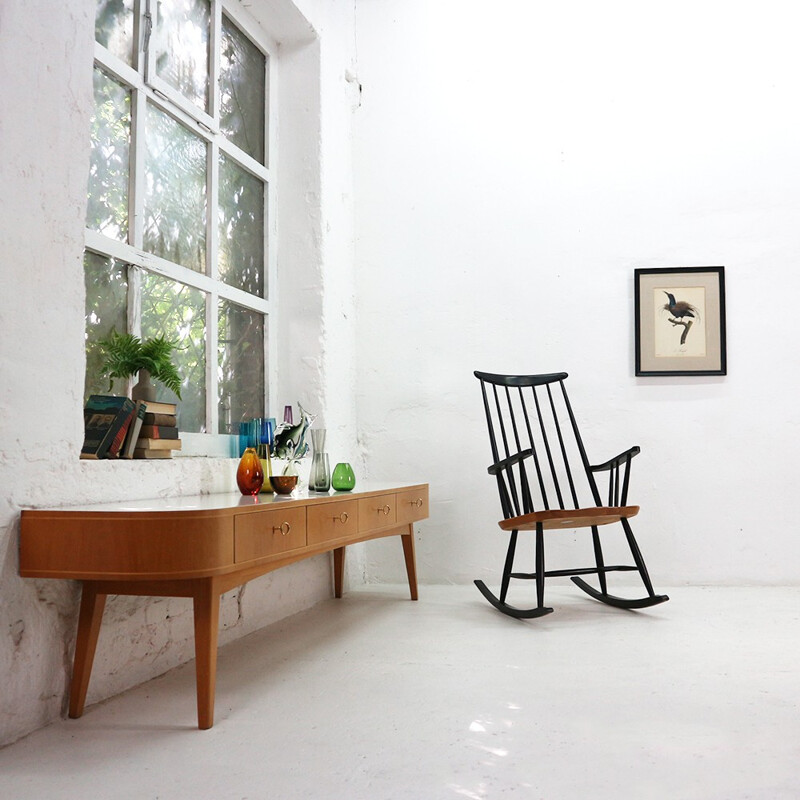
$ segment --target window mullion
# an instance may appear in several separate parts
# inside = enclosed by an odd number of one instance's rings
[[[206,316],[206,415],[209,433],[216,434],[220,432],[218,373],[217,367],[219,330],[218,319],[219,295],[215,289],[207,295]],[[207,274],[213,281],[218,281],[219,233],[218,215],[219,201],[219,135],[214,135],[208,147],[207,188]],[[209,109],[214,131],[219,131],[219,76],[222,9],[220,0],[212,0],[209,60]]]
[[[207,387],[206,408],[206,417],[210,432],[215,434],[219,432],[218,408],[218,383],[217,364],[218,342],[218,292],[214,289],[207,295],[206,320],[206,383]],[[207,274],[215,283],[218,279],[219,275],[218,263],[219,247],[218,201],[219,195],[219,146],[215,136],[208,147],[207,178]]]
[[[215,136],[207,148],[207,204],[206,237],[207,246],[206,251],[206,273],[212,280],[218,280],[219,276],[218,263],[219,241],[219,226],[218,222],[219,206],[219,147]]]
[[[139,70],[143,77],[144,83],[150,83],[151,78],[155,73],[155,50],[153,47],[153,40],[156,33],[155,29],[156,25],[157,4],[157,0],[141,0],[143,7],[143,34],[140,40],[144,49],[141,54],[142,62]]]
[[[128,328],[128,332],[141,337],[142,303],[141,293],[142,283],[142,272],[141,268],[130,263],[127,270],[128,286],[127,309]]]
[[[278,273],[277,256],[277,169],[276,169],[278,145],[277,138],[277,125],[273,123],[277,118],[278,90],[278,75],[279,69],[274,58],[269,57],[266,62],[267,76],[266,121],[266,144],[265,163],[271,174],[265,186],[265,255],[266,283],[264,295],[269,302],[270,309],[277,308],[277,277]],[[268,312],[265,319],[266,340],[265,345],[265,363],[267,368],[265,372],[266,408],[270,408],[270,399],[277,397],[277,323],[275,314]]]
[[[144,71],[144,58],[143,47],[147,21],[145,17],[147,9],[147,0],[135,0],[133,20],[133,67],[139,76],[143,75]]]
[[[129,245],[140,251],[143,245],[143,205],[144,201],[146,142],[145,137],[146,97],[140,86],[132,89],[130,166],[129,170],[129,196],[128,200],[129,216]],[[139,265],[131,265],[128,270],[128,331],[137,336],[141,336],[142,308],[142,273]]]
[[[214,121],[214,130],[219,131],[219,81],[221,36],[222,8],[221,0],[212,0],[209,60],[209,114]]]
[[[144,222],[145,173],[146,145],[145,128],[147,100],[144,91],[133,89],[131,160],[130,169],[129,192],[129,243],[138,250],[143,250]]]
[[[217,368],[218,350],[218,313],[219,301],[217,291],[211,291],[206,298],[206,385],[207,389],[206,396],[206,417],[209,433],[218,434],[220,430],[218,415],[218,372]]]

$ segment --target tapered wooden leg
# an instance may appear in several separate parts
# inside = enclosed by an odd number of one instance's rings
[[[345,562],[345,547],[340,547],[333,550],[334,566],[334,594],[335,598],[341,598],[343,593],[344,566]]]
[[[212,579],[199,580],[193,599],[194,612],[198,725],[199,729],[208,729],[213,726],[217,656],[220,596]]]
[[[409,533],[401,535],[410,592],[411,599],[416,601],[418,598],[414,540],[413,531],[413,526],[411,523],[408,527]]]
[[[79,718],[83,713],[94,656],[107,595],[98,593],[95,585],[91,582],[83,582],[82,591],[69,700],[69,718]]]

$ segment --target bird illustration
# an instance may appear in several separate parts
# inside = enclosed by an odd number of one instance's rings
[[[687,317],[696,318],[699,314],[698,309],[686,301],[676,301],[674,294],[664,291],[670,301],[664,305],[664,309],[668,311],[673,318],[680,319]]]
[[[698,309],[694,306],[686,301],[678,301],[672,293],[664,291],[668,298],[668,302],[663,307],[670,315],[669,322],[674,326],[679,326],[683,327],[683,331],[681,335],[680,341],[681,347],[685,344],[687,336],[694,320],[698,318],[700,314]]]

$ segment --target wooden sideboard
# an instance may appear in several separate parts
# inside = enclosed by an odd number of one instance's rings
[[[69,717],[82,716],[106,598],[108,594],[189,597],[193,598],[197,692],[198,725],[202,730],[213,726],[220,595],[270,571],[311,556],[333,551],[334,596],[342,596],[345,546],[385,536],[400,535],[412,601],[418,599],[412,523],[428,516],[428,484],[368,485],[350,493],[315,494],[283,496],[267,494],[250,497],[231,494],[205,495],[21,511],[20,575],[24,577],[81,580],[82,591],[69,702]]]

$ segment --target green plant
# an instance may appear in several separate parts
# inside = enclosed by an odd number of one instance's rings
[[[98,342],[102,355],[102,374],[109,376],[109,391],[115,378],[126,379],[135,375],[142,369],[146,369],[153,378],[160,381],[180,398],[181,377],[172,361],[172,353],[177,347],[176,343],[163,336],[154,337],[143,341],[133,334],[119,334],[113,327],[108,336]]]

